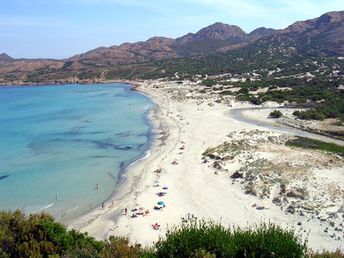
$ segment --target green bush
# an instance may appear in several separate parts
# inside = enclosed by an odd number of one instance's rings
[[[249,94],[249,89],[247,87],[243,87],[237,92],[240,94],[244,94],[245,95]]]
[[[301,111],[295,111],[294,110],[293,115],[300,119],[305,120],[319,120],[321,121],[325,119],[326,118],[324,114],[320,111],[318,111],[314,109],[309,109],[311,110]]]
[[[20,211],[14,212],[0,212],[0,257],[62,257],[66,258],[83,257],[100,257],[109,258],[126,257],[131,258],[140,257],[144,258],[167,257],[189,257],[204,258],[227,257],[327,257],[343,257],[341,251],[333,252],[312,253],[307,250],[306,243],[291,230],[285,230],[273,224],[264,224],[246,229],[234,228],[228,229],[219,224],[203,221],[196,223],[184,225],[168,230],[165,239],[160,239],[153,247],[143,249],[140,244],[130,245],[128,238],[112,237],[104,241],[97,241],[86,234],[77,232],[73,230],[69,231],[62,225],[54,221],[50,215],[44,214],[38,214],[26,216]]]
[[[260,99],[256,97],[251,97],[250,99],[250,103],[254,104],[255,105],[261,105],[262,103],[261,99]]]
[[[47,257],[50,255],[54,255],[70,257],[100,257],[99,253],[102,249],[104,244],[95,240],[86,234],[80,233],[73,230],[69,231],[62,225],[54,221],[52,216],[45,214],[33,214],[26,217],[21,211],[9,212],[2,211],[4,212],[0,212],[0,257]]]
[[[204,81],[203,79],[202,84],[208,87],[211,87],[217,84],[218,83],[214,80],[208,79],[205,80]]]
[[[283,116],[282,112],[279,110],[276,110],[272,111],[269,115],[270,118],[279,118]]]
[[[107,258],[118,257],[128,257],[132,258],[141,257],[143,252],[141,245],[137,244],[133,245],[134,246],[129,245],[129,240],[128,238],[124,238],[111,236],[108,241],[105,241],[105,247],[102,252],[101,257]]]
[[[227,229],[219,224],[209,223],[203,221],[195,224],[182,225],[167,232],[166,239],[159,240],[156,245],[156,257],[195,257],[195,254],[202,252],[208,255],[215,255],[215,257],[302,257],[306,252],[306,245],[291,230],[284,230],[273,224],[263,224],[259,226],[245,230],[239,228]]]
[[[294,137],[296,138],[287,141],[285,145],[291,146],[304,148],[315,149],[334,153],[340,155],[344,156],[344,147],[333,143],[329,143],[318,140],[302,137]]]

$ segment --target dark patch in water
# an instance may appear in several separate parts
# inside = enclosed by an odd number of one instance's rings
[[[8,175],[2,175],[4,176],[0,176],[0,180],[2,180],[10,176]]]
[[[124,98],[130,97],[131,93],[129,92],[125,92],[123,93],[119,93],[112,96],[115,97],[119,97],[117,98],[126,97]]]
[[[121,165],[119,167],[121,171],[125,166],[125,162],[123,161],[119,164]]]
[[[109,172],[108,173],[108,174],[111,178],[116,180],[118,178],[116,176]]]
[[[94,158],[111,158],[112,159],[117,157],[118,156],[114,156],[102,155],[94,155],[89,157]]]
[[[57,143],[71,142],[72,143],[85,143],[94,144],[97,148],[102,149],[112,149],[124,151],[133,149],[133,145],[119,145],[103,141],[96,140],[82,139],[67,139],[59,137],[58,138],[46,140],[42,139],[37,139],[28,144],[27,147],[38,153],[45,152],[40,148],[46,147],[52,144]]]
[[[148,133],[142,133],[136,134],[129,131],[125,131],[127,132],[122,132],[115,134],[117,136],[123,138],[134,136],[135,137],[148,137]]]
[[[102,96],[108,95],[108,93],[100,93],[102,94],[98,94],[91,96],[92,98]]]
[[[89,134],[94,135],[99,134],[103,134],[106,132],[97,131],[95,132],[83,133],[85,134]]]
[[[142,150],[146,148],[146,144],[144,143],[139,145],[138,146],[138,150],[142,151]]]
[[[122,132],[115,134],[117,136],[123,138],[125,138],[133,135],[132,132],[128,131],[124,132]]]
[[[128,150],[132,149],[132,146],[130,145],[118,145],[106,142],[96,141],[90,141],[93,143],[99,148],[102,149],[106,149],[110,148],[118,150]]]

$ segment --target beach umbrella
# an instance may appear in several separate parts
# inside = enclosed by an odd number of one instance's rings
[[[160,205],[164,205],[166,204],[162,201],[160,201],[156,204]]]

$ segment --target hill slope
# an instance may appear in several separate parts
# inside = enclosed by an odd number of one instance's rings
[[[225,64],[233,66],[243,66],[240,62],[241,55],[246,56],[246,69],[253,62],[262,62],[268,58],[273,58],[276,62],[298,55],[304,57],[344,56],[344,11],[327,13],[317,18],[305,21],[299,21],[282,30],[259,28],[248,34],[236,26],[220,23],[216,23],[200,30],[196,33],[190,33],[179,38],[175,39],[160,37],[154,37],[146,41],[134,43],[124,43],[119,46],[101,47],[72,57],[66,60],[16,60],[3,53],[0,57],[0,84],[10,83],[60,81],[76,81],[88,79],[95,80],[122,78],[146,77],[153,73],[157,76],[163,76],[172,72],[178,71],[178,66],[181,62],[194,70],[203,70],[204,64],[209,65],[213,63],[218,66],[213,72],[228,71]],[[245,67],[239,71],[244,71]]]

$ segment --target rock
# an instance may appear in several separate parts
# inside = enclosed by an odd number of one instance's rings
[[[286,212],[293,214],[295,213],[295,208],[294,207],[290,205],[286,210]]]
[[[287,198],[288,197],[300,199],[304,199],[304,197],[302,193],[295,191],[292,190],[286,193]]]
[[[222,168],[221,164],[219,163],[221,162],[216,161],[213,163],[213,167],[216,169],[221,170]]]
[[[276,197],[272,200],[272,204],[273,203],[277,205],[281,204],[281,200],[280,197]]]
[[[234,179],[243,178],[243,174],[237,171],[233,173],[230,177],[230,178]]]
[[[213,154],[208,154],[207,156],[211,159],[217,160],[221,160],[221,157],[217,155]]]

